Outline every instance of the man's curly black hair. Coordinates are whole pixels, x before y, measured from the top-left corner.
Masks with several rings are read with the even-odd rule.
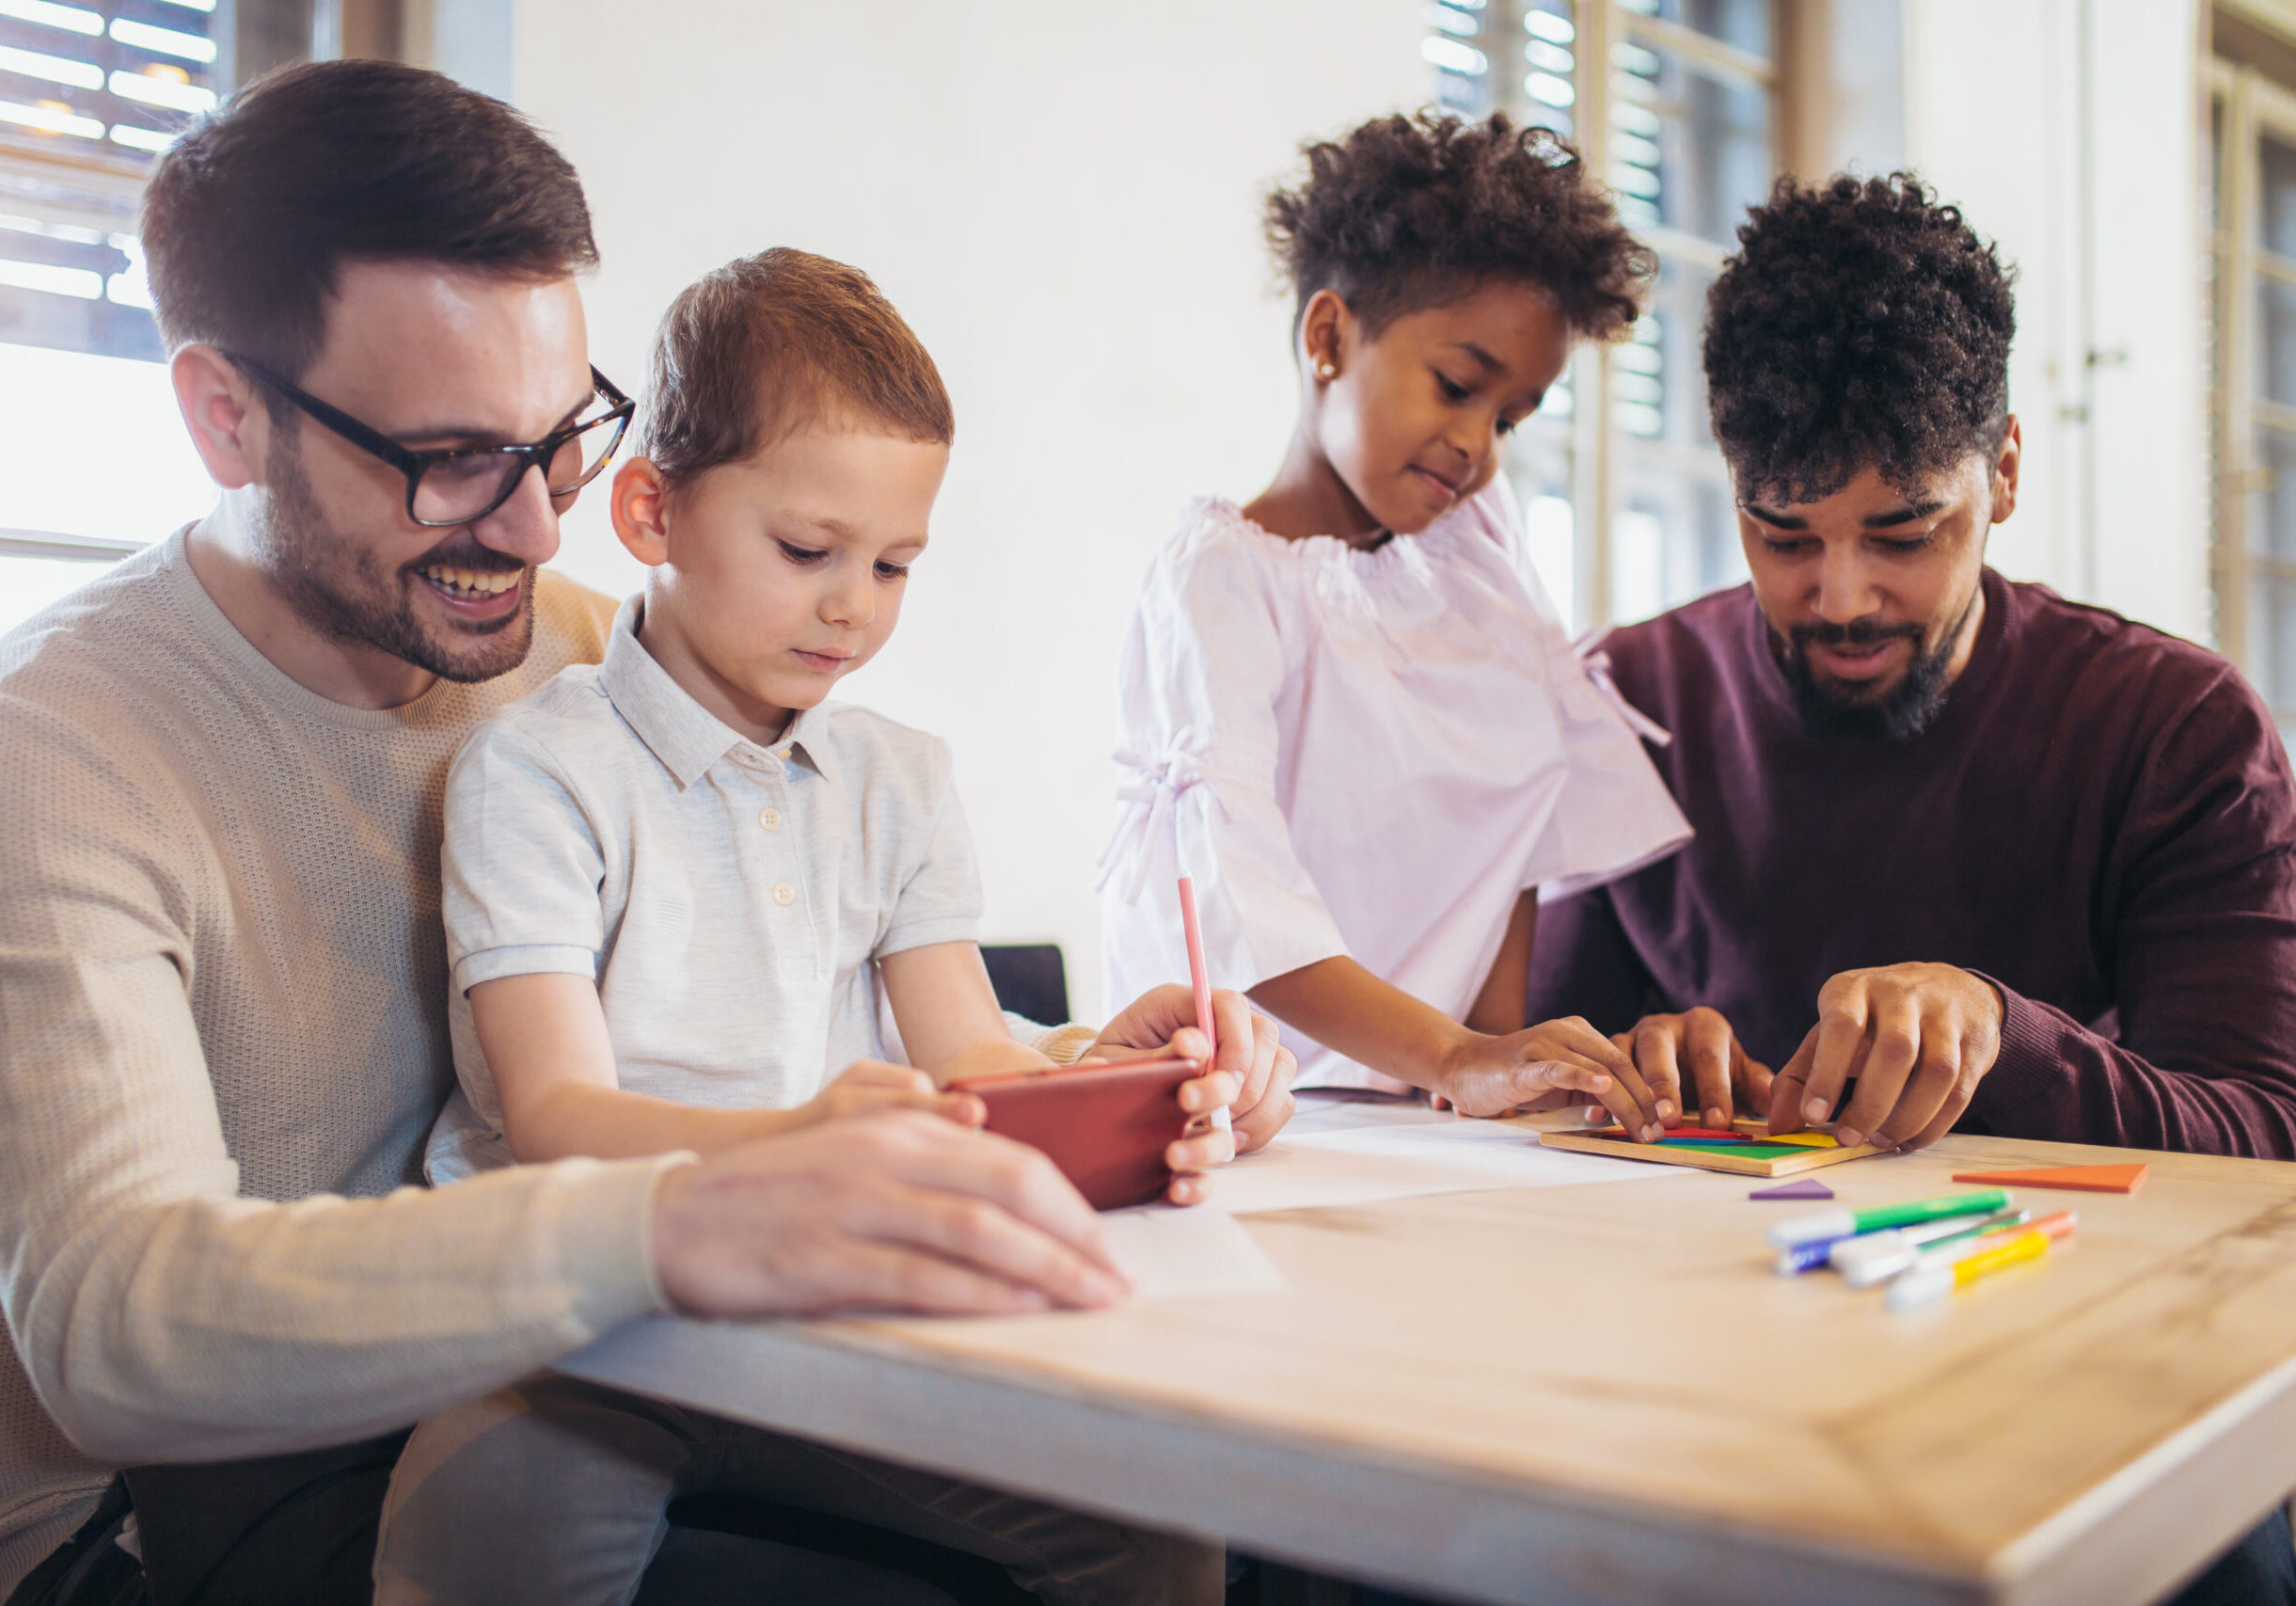
[[[1952,205],[1940,204],[1916,175],[1901,172],[1885,179],[1838,176],[1809,188],[1783,178],[1738,231],[1739,249],[1710,290],[1703,356],[1714,431],[1743,496],[1776,496],[1793,503],[1829,496],[1869,466],[1902,490],[1975,453],[1998,452],[2007,422],[2007,359],[2014,329],[2013,274]]]
[[[1294,288],[1299,312],[1318,290],[1332,288],[1374,335],[1402,313],[1446,304],[1497,280],[1530,282],[1550,291],[1575,334],[1615,341],[1632,325],[1656,260],[1619,221],[1608,196],[1588,174],[1576,151],[1546,128],[1519,128],[1501,112],[1480,123],[1423,113],[1371,119],[1338,140],[1304,147],[1309,171],[1305,183],[1270,194],[1264,217],[1268,241]]]

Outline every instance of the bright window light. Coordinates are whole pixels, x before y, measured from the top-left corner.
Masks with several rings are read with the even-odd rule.
[[[78,226],[50,223],[34,218],[12,215],[0,215],[0,230],[32,234],[79,245],[92,246],[103,244],[106,238],[101,231]]]
[[[1576,634],[1576,550],[1574,514],[1570,501],[1560,497],[1550,495],[1532,498],[1525,511],[1526,539],[1532,566],[1562,617],[1567,634]]]
[[[0,370],[9,380],[0,390],[0,439],[8,440],[10,464],[39,464],[41,472],[0,475],[0,528],[139,544],[157,540],[211,509],[215,492],[182,425],[166,364],[0,342]],[[135,464],[135,472],[119,471],[122,462]]]
[[[83,89],[101,89],[103,86],[103,71],[92,63],[0,45],[0,70]]]
[[[1549,73],[1528,74],[1524,81],[1525,91],[1533,98],[1548,105],[1567,108],[1575,103],[1575,89],[1568,81]]]
[[[174,5],[183,8],[204,13],[212,12],[214,8],[214,0],[163,0],[163,3]]]
[[[101,299],[104,293],[103,276],[91,270],[45,263],[23,262],[0,256],[0,285],[57,294],[87,300]]]
[[[105,126],[101,120],[76,115],[69,107],[56,103],[47,103],[38,106],[28,106],[0,100],[0,121],[35,128],[49,132],[101,139]]]
[[[91,37],[100,37],[103,30],[103,17],[96,12],[77,7],[53,3],[53,0],[0,0],[0,15]]]
[[[134,149],[155,153],[165,152],[176,142],[177,135],[123,123],[112,125],[109,137],[115,143]]]
[[[1568,45],[1575,40],[1575,27],[1568,19],[1544,10],[1532,10],[1525,13],[1523,20],[1525,30],[1540,39],[1556,44]]]
[[[1482,52],[1453,39],[1431,36],[1422,40],[1422,53],[1425,59],[1437,68],[1466,75],[1481,75],[1487,69],[1487,59]]]
[[[214,42],[204,36],[159,27],[123,18],[116,18],[110,24],[110,37],[117,41],[143,49],[205,64],[215,60],[216,49]]]
[[[116,71],[110,74],[109,88],[115,96],[182,112],[203,113],[213,108],[218,99],[211,90],[164,77]]]
[[[1655,138],[1661,130],[1661,119],[1656,112],[1648,107],[1623,101],[1614,101],[1612,108],[1612,123],[1615,128],[1648,138]]]

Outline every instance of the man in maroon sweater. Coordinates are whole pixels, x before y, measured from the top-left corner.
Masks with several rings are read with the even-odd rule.
[[[1621,691],[1674,735],[1655,756],[1698,835],[1686,851],[1621,882],[1542,910],[1529,1018],[1578,1013],[1630,1039],[1639,1066],[1713,1123],[1750,1105],[1785,1132],[1840,1110],[1843,1136],[1918,1147],[1951,1130],[2241,1155],[2296,1157],[2296,787],[2269,712],[2229,662],[2210,651],[1987,569],[1986,537],[2015,507],[2021,442],[2005,401],[2012,296],[1993,250],[1911,180],[1842,181],[1807,191],[1782,186],[1740,232],[1741,252],[1712,290],[1705,354],[1715,433],[1731,466],[1751,582],[1612,634],[1605,644]]]
[[[1751,582],[1612,634],[1605,644],[1620,690],[1674,735],[1655,756],[1697,835],[1678,856],[1541,911],[1528,1018],[1584,1014],[1630,1050],[1674,1125],[1689,1092],[1709,1126],[1750,1105],[1782,1133],[1839,1111],[1841,1137],[1917,1148],[1951,1130],[2239,1155],[2296,1157],[2296,785],[2268,710],[2230,663],[2212,652],[1986,568],[1987,536],[2015,507],[2021,442],[2005,399],[2013,304],[2003,266],[1958,215],[1906,177],[1779,189],[1740,231],[1741,250],[1712,289],[1704,355],[1715,434],[1732,470]],[[2176,1598],[2177,1606],[2296,1599],[2288,1524],[2278,1509]]]

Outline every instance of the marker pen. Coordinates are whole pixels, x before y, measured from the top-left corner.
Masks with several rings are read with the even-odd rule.
[[[1836,1239],[1953,1216],[1994,1213],[2010,1206],[2011,1197],[2004,1189],[1991,1188],[1853,1211],[1839,1209],[1813,1213],[1781,1221],[1771,1227],[1767,1235],[1772,1246],[1782,1249],[1822,1239]]]
[[[1912,1266],[1924,1249],[2021,1225],[2033,1217],[2031,1210],[2011,1210],[1978,1218],[1950,1217],[1904,1229],[1891,1229],[1830,1242],[1829,1264],[1856,1289],[1879,1283]]]
[[[1905,1312],[1920,1309],[1943,1299],[1958,1288],[2009,1267],[2043,1258],[2055,1241],[2069,1233],[2075,1221],[2071,1213],[2059,1213],[2021,1232],[2007,1235],[1994,1247],[1984,1247],[1955,1263],[1917,1265],[1898,1277],[1889,1287],[1885,1301],[1892,1312]]]

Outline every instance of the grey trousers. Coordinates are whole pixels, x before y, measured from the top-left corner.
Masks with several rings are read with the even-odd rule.
[[[701,1492],[739,1493],[867,1522],[983,1557],[1007,1568],[1018,1584],[1047,1601],[1084,1606],[1215,1606],[1224,1598],[1225,1556],[1216,1545],[1124,1525],[554,1375],[528,1381],[422,1423],[397,1465],[385,1504],[374,1568],[376,1606],[627,1606],[667,1530],[666,1509],[674,1498]]]

